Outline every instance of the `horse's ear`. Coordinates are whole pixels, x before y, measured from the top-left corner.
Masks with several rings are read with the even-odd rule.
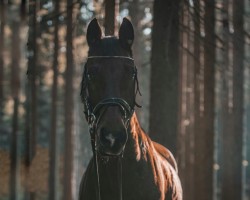
[[[131,23],[127,18],[123,18],[123,19],[119,32],[119,39],[123,47],[127,49],[130,49],[133,43],[134,39],[134,31],[133,27]]]
[[[97,41],[101,39],[102,35],[102,32],[100,27],[98,23],[96,18],[94,18],[89,24],[87,30],[87,41],[89,46],[93,44]]]

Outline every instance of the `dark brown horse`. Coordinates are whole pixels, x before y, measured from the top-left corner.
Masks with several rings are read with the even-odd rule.
[[[170,152],[166,148],[150,139],[141,128],[134,111],[136,105],[135,98],[138,91],[137,71],[132,56],[131,48],[134,37],[134,33],[132,25],[128,19],[124,18],[119,31],[119,38],[113,37],[102,37],[102,33],[100,28],[96,19],[92,20],[88,26],[87,35],[87,40],[89,47],[88,59],[84,71],[82,84],[81,95],[85,108],[85,113],[89,124],[93,151],[93,156],[83,177],[80,187],[79,200],[182,200],[182,190],[177,171],[176,161]]]

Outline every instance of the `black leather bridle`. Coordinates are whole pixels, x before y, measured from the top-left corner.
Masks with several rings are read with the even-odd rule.
[[[98,156],[96,138],[96,130],[100,120],[107,107],[112,106],[118,106],[123,114],[123,118],[126,128],[128,128],[129,123],[132,116],[134,112],[134,106],[142,107],[136,103],[135,99],[137,93],[141,94],[140,91],[137,76],[137,69],[134,64],[134,72],[133,76],[135,87],[134,85],[135,90],[134,95],[134,102],[132,106],[124,99],[116,97],[108,98],[102,100],[93,107],[89,99],[88,87],[89,83],[88,78],[89,74],[86,66],[85,66],[81,91],[81,95],[84,105],[85,109],[84,113],[86,118],[89,125],[89,131],[91,139],[92,151],[93,151],[94,163],[96,171],[96,184],[97,200],[101,200],[100,189],[99,171],[98,160]],[[119,177],[119,200],[122,200],[122,160],[123,152],[118,157],[117,155],[119,167],[118,166],[119,173],[118,171]],[[89,56],[88,59],[108,58],[123,59],[128,59],[134,62],[134,58],[123,56]]]

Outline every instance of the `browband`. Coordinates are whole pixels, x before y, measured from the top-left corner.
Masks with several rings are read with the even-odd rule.
[[[134,59],[130,57],[124,56],[90,56],[88,57],[87,58],[87,59],[98,58],[122,58],[129,59],[133,61],[134,61]]]

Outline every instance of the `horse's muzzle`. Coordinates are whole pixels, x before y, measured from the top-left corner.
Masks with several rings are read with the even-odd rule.
[[[116,156],[121,155],[125,147],[127,139],[127,132],[124,126],[116,130],[113,130],[107,127],[101,127],[98,129],[98,133],[97,148],[98,152],[102,155],[111,156]]]

